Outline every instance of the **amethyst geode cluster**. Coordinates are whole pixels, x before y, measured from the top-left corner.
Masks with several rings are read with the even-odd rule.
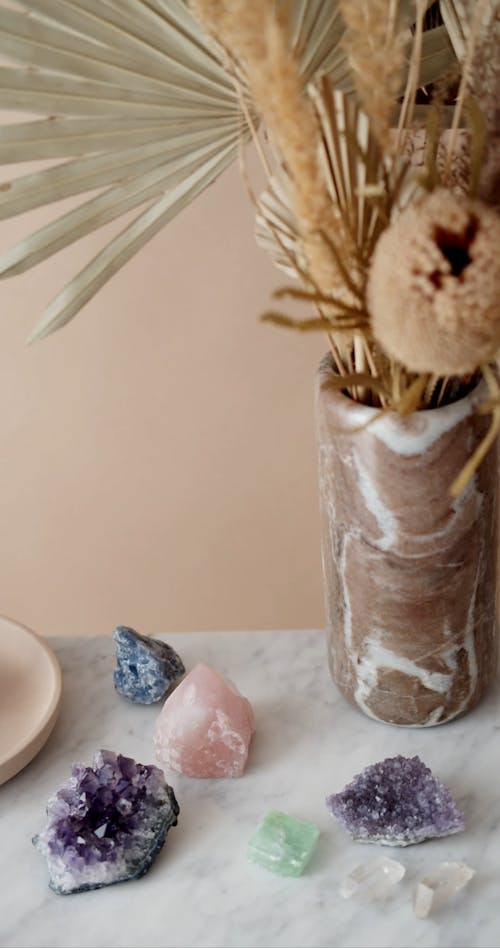
[[[140,877],[147,872],[164,843],[168,830],[177,823],[179,808],[173,790],[166,782],[162,771],[157,767],[140,764],[129,758],[102,749],[96,756],[92,768],[79,764],[73,764],[72,775],[49,800],[47,807],[48,822],[46,827],[33,841],[36,847],[47,859],[51,888],[60,894],[68,894],[101,887]]]
[[[347,785],[342,792],[329,796],[326,802],[331,814],[339,821],[355,840],[398,846],[405,846],[434,837],[440,837],[461,831],[465,828],[464,816],[457,807],[448,789],[434,777],[431,771],[418,757],[407,758],[399,755],[368,766]]]

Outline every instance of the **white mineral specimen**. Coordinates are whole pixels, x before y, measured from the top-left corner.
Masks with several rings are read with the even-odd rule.
[[[475,871],[466,864],[459,862],[441,862],[433,870],[420,879],[415,891],[414,902],[414,911],[417,918],[427,918],[431,912],[438,910],[450,899],[464,888],[475,875]]]
[[[365,901],[372,901],[383,900],[389,897],[395,886],[405,876],[405,867],[399,862],[384,856],[360,864],[342,880],[339,893],[346,899],[357,897]]]

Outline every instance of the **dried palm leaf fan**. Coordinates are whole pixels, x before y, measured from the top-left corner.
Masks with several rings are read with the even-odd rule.
[[[235,156],[242,141],[249,138],[248,120],[251,104],[245,109],[228,73],[182,0],[21,0],[16,9],[2,11],[0,34],[1,54],[21,66],[4,66],[0,71],[2,107],[50,116],[0,128],[0,159],[4,164],[51,158],[59,163],[0,186],[0,216],[4,219],[69,196],[99,189],[99,193],[13,247],[0,261],[2,276],[16,275],[131,209],[141,207],[141,213],[80,272],[51,304],[32,338],[38,338],[67,323],[113,274],[164,225],[220,174]],[[343,28],[330,2],[307,2],[294,3],[294,42],[301,48],[306,79],[317,69],[332,69],[341,85],[346,76],[345,57],[338,47]]]
[[[0,20],[0,92],[2,109],[28,113],[28,120],[0,126],[0,162],[6,165],[51,159],[52,166],[0,183],[0,218],[8,218],[73,195],[84,195],[83,203],[21,241],[0,259],[0,276],[18,275],[82,237],[135,208],[141,210],[137,217],[100,251],[53,300],[31,338],[39,338],[66,324],[125,262],[226,168],[259,120],[241,67],[235,87],[232,64],[222,48],[208,38],[183,0],[14,0],[2,8]],[[337,91],[349,92],[355,87],[342,40],[346,29],[336,0],[291,0],[278,4],[290,12],[291,47],[298,55],[304,84],[324,73],[331,76]],[[450,64],[450,44],[444,26],[428,32],[423,45],[421,82],[426,83],[444,72]],[[400,0],[403,14],[414,6],[409,0]]]

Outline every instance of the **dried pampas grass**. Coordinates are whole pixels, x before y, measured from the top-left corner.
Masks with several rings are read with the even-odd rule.
[[[319,130],[312,106],[305,93],[303,77],[300,72],[298,53],[293,50],[284,5],[278,10],[266,0],[255,0],[251,5],[244,0],[191,0],[192,10],[243,67],[252,97],[281,156],[286,172],[291,206],[300,228],[304,250],[311,276],[323,293],[329,293],[343,285],[328,242],[345,246],[346,238],[326,187],[319,163]]]
[[[340,0],[340,8],[347,27],[347,31],[343,42],[363,108],[370,117],[374,134],[382,146],[390,148],[392,136],[391,121],[393,105],[400,90],[407,36],[406,30],[401,22],[398,0]]]

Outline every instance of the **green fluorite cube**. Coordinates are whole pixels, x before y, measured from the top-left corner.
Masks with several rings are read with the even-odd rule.
[[[248,849],[248,856],[249,860],[267,869],[284,876],[300,876],[310,859],[319,835],[319,831],[316,826],[308,822],[291,817],[274,809],[265,818],[251,838]]]

